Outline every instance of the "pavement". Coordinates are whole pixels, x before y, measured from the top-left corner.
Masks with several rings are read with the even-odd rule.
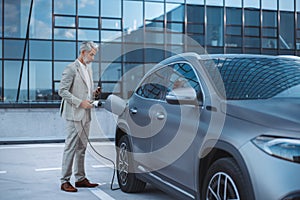
[[[135,199],[152,200],[171,200],[175,199],[154,187],[148,184],[144,192],[135,194],[130,194],[124,193],[120,190],[112,191],[110,188],[113,171],[113,164],[101,158],[88,146],[86,158],[86,172],[88,179],[92,182],[100,183],[97,188],[78,188],[78,193],[68,193],[60,190],[60,179],[62,154],[65,143],[45,143],[43,144],[12,144],[0,145],[0,200],[51,200],[80,200],[84,199],[93,200],[112,200],[116,199],[127,200]],[[107,141],[105,142],[91,142],[95,149],[103,155],[115,161],[115,156],[114,143]],[[118,186],[116,178],[114,179],[113,188],[117,188]],[[70,183],[74,184],[74,178],[73,176]]]

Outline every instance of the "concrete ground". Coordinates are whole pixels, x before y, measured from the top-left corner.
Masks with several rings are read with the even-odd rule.
[[[61,161],[64,144],[62,143],[30,144],[6,145],[0,145],[0,199],[3,200],[52,200],[81,199],[96,200],[100,199],[105,200],[121,199],[122,200],[140,199],[147,200],[170,200],[175,198],[168,195],[148,184],[144,192],[137,194],[127,194],[119,190],[113,191],[109,189],[113,171],[112,164],[104,160],[95,154],[89,146],[87,151],[86,162],[86,168],[87,176],[91,182],[98,182],[100,186],[92,189],[84,188],[79,188],[78,193],[68,193],[60,190]],[[111,159],[115,160],[114,146],[112,142],[92,142],[95,149]],[[115,177],[114,188],[118,187],[117,181]],[[70,181],[74,184],[74,178]]]

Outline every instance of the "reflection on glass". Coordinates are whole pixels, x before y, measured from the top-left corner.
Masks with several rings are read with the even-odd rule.
[[[166,4],[166,9],[167,21],[172,21],[183,22],[184,20],[184,6],[181,4]]]
[[[19,83],[20,73],[22,62],[20,61],[5,61],[4,64],[4,101],[9,102],[15,102],[17,97],[18,85]],[[22,76],[21,86],[20,88],[19,101],[24,101],[28,100],[27,95],[28,90],[27,89],[28,76],[27,75],[27,62],[24,62],[24,66]]]
[[[29,14],[30,6],[30,1],[28,0],[21,1],[6,1],[8,0],[4,1],[4,17],[5,15],[4,22],[4,35],[5,37],[24,38],[26,37],[26,31]]]
[[[294,0],[279,0],[279,7],[280,11],[294,11]]]
[[[57,1],[58,0],[54,1],[54,13],[57,14],[64,14],[75,15],[76,11],[75,13],[76,4],[76,0],[71,0]]]
[[[71,27],[75,27],[75,17],[69,17],[55,16],[55,26]]]
[[[54,39],[69,40],[75,40],[76,36],[76,32],[75,29],[69,29],[59,28],[55,28],[54,31]]]
[[[223,20],[223,10],[222,8],[212,7],[208,7],[207,10],[207,33],[206,37],[207,37],[206,41],[207,45],[214,46],[221,46],[223,43]]]
[[[295,29],[294,24],[294,14],[291,12],[280,12],[280,31],[279,35],[280,47],[282,49],[293,49],[294,47],[294,31],[290,31]]]
[[[124,9],[123,13],[124,17],[123,16],[124,24],[124,28],[122,29],[128,33],[130,33],[132,31],[136,30],[141,27],[143,26],[143,4],[142,2],[138,2],[124,1]]]
[[[100,15],[103,17],[113,17],[120,18],[121,16],[121,0],[103,0],[105,1],[101,1],[101,11]]]
[[[245,9],[245,25],[248,26],[259,26],[260,24],[260,15],[259,10],[252,10],[254,9],[249,10]]]
[[[242,4],[241,0],[225,0],[225,6],[230,7],[242,7]]]
[[[101,31],[101,41],[104,42],[117,42],[121,41],[121,37],[122,33],[121,31]]]
[[[145,18],[149,20],[163,20],[164,18],[164,4],[162,3],[146,2],[145,3]]]
[[[183,23],[172,23],[168,22],[167,25],[167,31],[174,32],[184,33],[182,32],[184,31],[183,28],[184,28]]]
[[[120,30],[121,30],[121,19],[102,19],[101,22],[102,29]]]
[[[23,40],[10,40],[6,39],[5,41],[4,39],[4,58],[21,59],[23,58],[23,54],[25,45],[25,41]]]
[[[2,15],[1,13],[0,15],[0,37],[2,37],[2,31],[3,33],[2,28]],[[0,8],[2,14],[3,7],[2,6],[2,1],[0,1]],[[1,98],[1,93],[0,96]],[[0,98],[0,100],[1,100],[1,99]]]
[[[204,0],[186,0],[186,3],[189,4],[193,4],[204,5]]]
[[[277,48],[277,39],[273,39],[269,38],[271,39],[267,38],[263,38],[262,41],[262,47],[265,48],[273,49]]]
[[[262,9],[273,10],[277,10],[277,0],[261,0],[262,2]]]
[[[75,53],[76,48],[75,43],[76,42],[54,42],[54,60],[74,60],[76,57],[77,53]]]
[[[78,32],[78,40],[86,40],[99,41],[99,31],[97,30],[91,30],[79,29]]]
[[[29,51],[30,59],[45,59],[49,60],[52,59],[52,42],[50,41],[44,41],[30,40],[29,43]]]
[[[101,81],[118,81],[120,79],[121,75],[121,68],[122,64],[120,63],[101,63]]]
[[[223,0],[206,0],[206,4],[208,5],[215,6],[223,6],[224,4],[223,5]]]
[[[2,87],[3,89],[2,82],[2,62],[0,62],[0,102],[4,100],[2,96]]]
[[[61,80],[62,74],[63,71],[65,67],[69,64],[71,63],[69,62],[54,62],[54,80]]]
[[[245,37],[244,40],[244,46],[246,47],[255,48],[259,48],[260,46],[260,38],[254,38],[250,37],[252,38]]]
[[[84,28],[94,28],[98,29],[99,25],[99,21],[98,18],[85,18],[79,17],[79,27]]]
[[[118,43],[104,43],[103,45],[102,43],[100,50],[101,48],[101,61],[105,61],[109,62],[116,61],[121,61],[122,49],[122,45]]]
[[[29,73],[30,80],[29,78],[30,94],[30,100],[37,101],[48,101],[52,99],[52,83],[51,76],[48,76],[52,74],[51,66],[51,62],[45,62],[31,61],[30,64],[29,69],[30,75]]]
[[[79,15],[90,16],[99,16],[99,2],[101,1],[95,0],[87,0],[89,1],[83,0],[78,0],[78,15],[81,16]]]
[[[51,39],[52,35],[52,28],[51,30],[52,24],[52,1],[34,1],[33,7],[32,18],[30,25],[30,36],[31,38],[40,39]],[[39,12],[42,10],[44,12]]]
[[[260,0],[244,0],[244,7],[247,8],[260,8]]]

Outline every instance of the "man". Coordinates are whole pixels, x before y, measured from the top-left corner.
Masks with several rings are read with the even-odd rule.
[[[66,121],[66,128],[68,136],[65,141],[65,146],[63,154],[62,167],[61,190],[68,192],[77,192],[77,189],[71,185],[70,180],[72,174],[73,160],[74,160],[75,187],[95,187],[99,184],[90,183],[85,174],[84,162],[87,143],[87,138],[89,133],[91,117],[92,99],[94,95],[98,95],[101,93],[99,88],[93,93],[93,84],[91,63],[98,50],[98,45],[91,41],[88,42],[83,42],[80,47],[80,55],[75,61],[67,66],[63,72],[59,90],[59,94],[62,98],[61,107],[61,115]]]

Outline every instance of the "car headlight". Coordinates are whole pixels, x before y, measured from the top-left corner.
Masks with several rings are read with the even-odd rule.
[[[286,138],[282,138],[266,136],[259,136],[252,140],[253,143],[265,152],[273,156],[297,163],[300,163],[300,140],[298,139]]]

